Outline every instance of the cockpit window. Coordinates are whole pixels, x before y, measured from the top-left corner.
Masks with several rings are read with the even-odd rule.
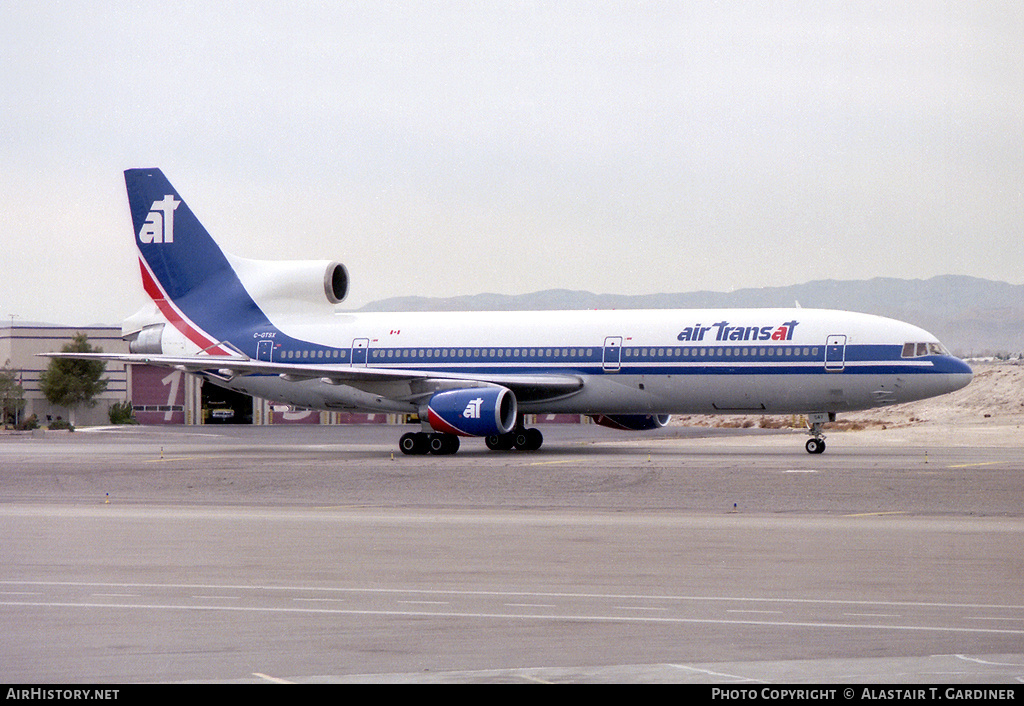
[[[948,351],[938,342],[908,342],[903,345],[902,354],[902,358],[907,358],[920,357],[932,355],[949,355]]]

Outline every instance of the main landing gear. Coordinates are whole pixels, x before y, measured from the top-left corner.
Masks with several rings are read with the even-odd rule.
[[[400,439],[399,445],[402,452],[407,455],[420,455],[431,453],[438,455],[448,455],[456,453],[460,446],[459,436],[443,433],[410,432],[403,435]]]
[[[404,455],[424,455],[429,453],[436,455],[450,455],[456,453],[460,446],[460,438],[453,434],[434,432],[408,432],[400,438],[399,447]],[[506,451],[514,449],[526,451],[535,451],[543,445],[543,434],[537,429],[524,427],[520,424],[513,431],[503,434],[485,436],[485,443],[491,451]]]
[[[806,442],[805,447],[808,453],[813,454],[822,454],[825,450],[826,446],[825,441],[825,436],[822,432],[822,428],[824,424],[830,421],[835,421],[835,413],[814,413],[808,415],[808,421],[809,427],[807,433],[812,437]]]
[[[543,445],[543,435],[537,428],[528,429],[520,427],[506,434],[486,436],[485,441],[488,448],[493,451],[506,451],[516,449],[527,451],[536,451]]]

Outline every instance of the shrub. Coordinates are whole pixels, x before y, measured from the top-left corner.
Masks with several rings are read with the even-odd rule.
[[[131,401],[124,402],[114,403],[108,410],[108,414],[111,424],[120,425],[126,425],[139,424],[134,417]]]

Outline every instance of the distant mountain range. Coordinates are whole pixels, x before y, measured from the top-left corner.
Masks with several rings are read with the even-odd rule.
[[[946,275],[924,280],[885,278],[856,281],[821,280],[798,285],[739,290],[727,293],[703,291],[687,293],[642,295],[615,295],[556,289],[520,295],[479,294],[444,298],[402,297],[383,300],[366,305],[360,311],[434,311],[644,309],[739,308],[805,307],[849,310],[886,316],[918,325],[934,334],[955,353],[962,356],[1008,353],[1015,356],[1024,351],[1024,286],[964,276]]]

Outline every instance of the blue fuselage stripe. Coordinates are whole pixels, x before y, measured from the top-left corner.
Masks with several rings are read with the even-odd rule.
[[[823,346],[791,345],[787,346],[726,347],[722,346],[650,347],[630,349],[612,364],[604,360],[602,348],[580,346],[538,347],[378,348],[362,351],[357,367],[413,370],[432,373],[487,374],[541,374],[550,373],[596,375],[606,374],[651,375],[742,375],[875,374],[925,374],[961,372],[962,362],[950,356],[901,357],[901,345],[846,345],[843,359],[826,363]],[[298,343],[298,349],[276,349],[274,362],[314,365],[351,365],[352,350]]]

